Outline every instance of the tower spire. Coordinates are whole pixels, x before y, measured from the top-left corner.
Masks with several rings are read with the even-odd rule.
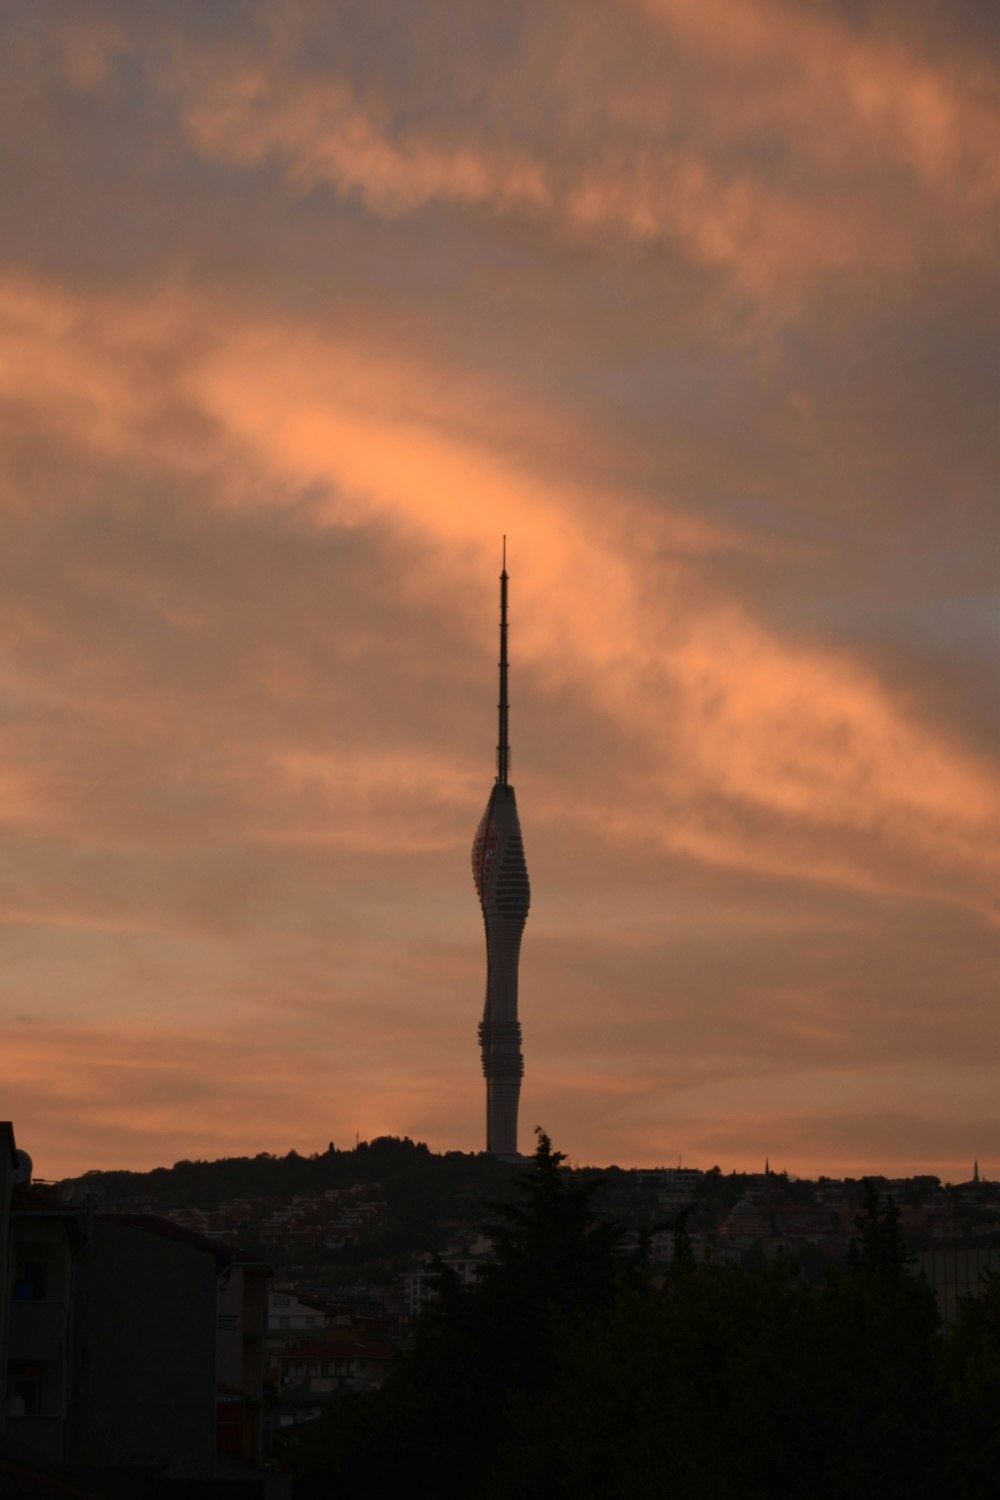
[[[509,731],[507,620],[507,595],[508,575],[506,569],[506,538],[504,534],[502,548],[502,571],[500,577],[500,650],[499,673],[499,699],[498,708],[499,724],[497,754],[497,782],[502,785],[508,785],[510,750],[508,739]]]

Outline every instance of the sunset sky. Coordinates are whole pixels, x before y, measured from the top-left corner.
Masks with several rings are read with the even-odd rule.
[[[540,1123],[573,1161],[847,1173],[1000,1174],[998,951],[998,260],[1000,256],[1000,7],[982,0],[259,0],[0,3],[0,504],[1,1110],[43,1177],[407,1134],[437,1149],[482,1149],[485,1100],[477,1044],[486,958],[468,851],[494,775],[498,583],[502,533],[511,577],[511,758],[534,897],[521,956],[522,1150]]]

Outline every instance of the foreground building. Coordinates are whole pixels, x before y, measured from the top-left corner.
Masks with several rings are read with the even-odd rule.
[[[236,1249],[152,1215],[98,1212],[92,1197],[81,1204],[31,1182],[23,1153],[13,1155],[10,1125],[0,1121],[0,1224],[0,1375],[2,1379],[0,1461],[37,1474],[38,1495],[46,1475],[130,1500],[222,1490],[263,1499],[275,1492],[263,1470],[264,1344],[269,1268]],[[7,1495],[7,1474],[0,1475],[0,1493]]]
[[[502,1157],[517,1158],[517,1123],[523,1059],[518,1008],[518,973],[521,939],[530,904],[530,888],[514,791],[509,782],[510,755],[508,726],[507,575],[504,552],[500,597],[499,725],[496,780],[475,836],[472,852],[473,874],[484,917],[487,953],[487,977],[485,1007],[479,1035],[486,1086],[486,1150]]]

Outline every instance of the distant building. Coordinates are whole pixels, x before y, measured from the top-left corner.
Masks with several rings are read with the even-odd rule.
[[[402,1279],[405,1316],[414,1319],[428,1303],[437,1299],[440,1271],[430,1262],[424,1266],[405,1272]],[[468,1254],[452,1255],[446,1254],[441,1259],[441,1264],[454,1275],[460,1285],[467,1288],[475,1286],[478,1282],[483,1269],[491,1257],[487,1254]]]
[[[334,1323],[334,1314],[325,1302],[288,1286],[271,1287],[268,1296],[268,1312],[266,1346],[266,1377],[275,1387],[279,1387],[281,1375],[280,1355],[303,1341],[317,1338]]]
[[[737,1250],[749,1248],[752,1244],[766,1240],[772,1233],[771,1217],[766,1208],[745,1198],[737,1202],[722,1225],[720,1231],[722,1238]]]
[[[659,1211],[664,1217],[671,1218],[682,1212],[694,1202],[700,1190],[703,1173],[697,1169],[669,1168],[657,1173],[643,1174],[649,1177],[658,1179],[657,1199]]]
[[[386,1339],[363,1328],[330,1328],[319,1337],[303,1340],[284,1350],[277,1356],[278,1408],[280,1426],[287,1428],[312,1420],[331,1404],[348,1392],[364,1393],[380,1389],[398,1356],[394,1347]]]

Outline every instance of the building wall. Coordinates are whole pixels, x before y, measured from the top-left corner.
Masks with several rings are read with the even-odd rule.
[[[298,1330],[298,1337],[303,1330],[319,1331],[329,1323],[329,1316],[321,1309],[312,1304],[301,1301],[293,1291],[276,1290],[272,1288],[269,1293],[268,1333],[289,1335]]]
[[[262,1462],[263,1427],[262,1416],[269,1268],[258,1264],[235,1262],[222,1280],[218,1303],[217,1375],[222,1387],[219,1398],[219,1447],[226,1452],[256,1463]],[[234,1392],[241,1392],[244,1399],[238,1402],[234,1400]]]
[[[165,1465],[169,1477],[212,1477],[215,1464],[217,1280],[216,1259],[209,1250],[96,1216],[92,1225],[92,1239],[77,1263],[73,1356],[73,1401],[67,1438],[67,1460],[80,1465]]]
[[[244,1302],[244,1280],[241,1267],[235,1265],[223,1279],[218,1295],[217,1330],[217,1378],[232,1389],[243,1390],[243,1356],[245,1309]]]
[[[68,1356],[72,1325],[73,1267],[76,1240],[74,1215],[66,1211],[18,1208],[11,1217],[10,1280],[11,1297],[7,1328],[7,1397],[17,1403],[17,1411],[7,1412],[5,1435],[16,1451],[49,1463],[63,1459],[68,1398]]]
[[[13,1181],[15,1142],[11,1122],[0,1121],[0,1436],[4,1433],[7,1395],[5,1382],[8,1353],[8,1323],[11,1294],[11,1204]]]

